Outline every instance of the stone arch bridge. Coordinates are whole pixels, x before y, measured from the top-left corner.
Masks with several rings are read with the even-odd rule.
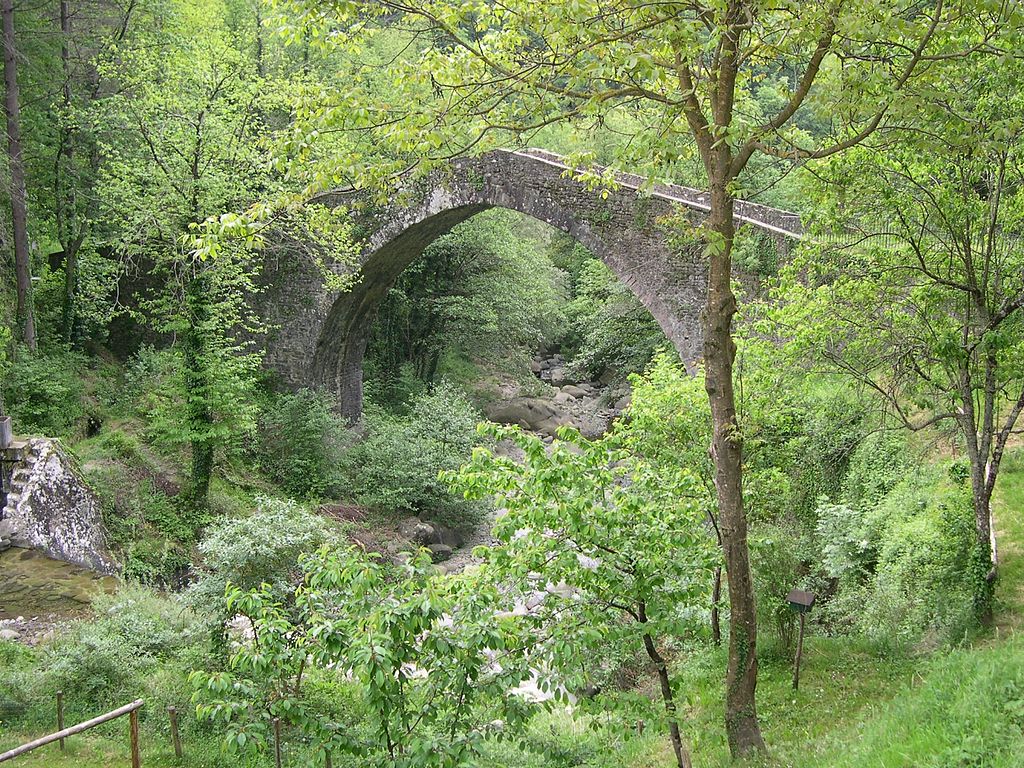
[[[314,387],[335,395],[341,413],[354,420],[361,414],[363,358],[376,309],[398,276],[437,238],[478,213],[496,206],[532,216],[570,235],[606,263],[649,310],[686,362],[699,358],[701,337],[700,314],[706,295],[706,270],[699,243],[673,243],[659,221],[683,209],[697,221],[709,208],[706,192],[673,185],[658,185],[642,191],[644,179],[630,174],[615,174],[616,187],[605,196],[581,183],[559,156],[537,150],[514,151],[498,150],[473,158],[463,158],[425,180],[413,204],[389,206],[374,213],[360,254],[360,281],[347,293],[327,290],[321,273],[315,266],[269,253],[261,304],[262,316],[273,328],[267,340],[266,364],[290,387]],[[752,226],[770,235],[784,249],[789,241],[802,237],[801,222],[796,214],[740,200],[734,209],[738,224]]]

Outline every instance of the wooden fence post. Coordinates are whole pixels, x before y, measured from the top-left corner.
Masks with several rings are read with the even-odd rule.
[[[141,760],[139,744],[139,734],[138,709],[129,712],[129,735],[130,741],[131,763],[132,768],[140,768],[141,764]]]
[[[794,690],[798,690],[799,684],[800,668],[802,657],[805,626],[805,621],[806,613],[801,612],[799,616],[799,631],[797,651],[795,658],[792,686]]]
[[[57,731],[64,731],[63,702],[63,692],[59,690],[56,692],[57,724]],[[59,742],[60,751],[65,752],[65,739],[61,738]]]
[[[176,758],[180,759],[183,756],[178,727],[176,707],[172,705],[167,708],[169,717],[172,741]]]

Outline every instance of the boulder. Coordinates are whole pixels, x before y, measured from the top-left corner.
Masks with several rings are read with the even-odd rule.
[[[439,544],[441,539],[435,527],[431,524],[414,517],[404,519],[400,522],[398,530],[400,536],[419,546],[424,546],[428,547],[433,544]]]
[[[542,363],[535,360],[530,363],[531,372],[535,374],[540,374],[542,370],[544,370]]]
[[[437,532],[439,540],[439,544],[445,545],[453,549],[461,548],[464,543],[464,536],[457,530],[434,523],[432,524]]]
[[[571,418],[563,414],[564,415],[553,416],[538,422],[534,427],[535,431],[547,436],[555,436],[558,428],[562,426],[570,425],[573,423]]]
[[[627,409],[631,403],[631,395],[627,394],[616,401],[614,405],[614,410],[621,413]]]
[[[562,387],[561,392],[569,395],[575,398],[580,398],[584,397],[588,394],[586,390],[579,386],[570,384]]]
[[[555,395],[554,401],[557,403],[563,404],[575,401],[575,397],[567,392],[562,391]]]
[[[572,379],[564,366],[559,365],[559,366],[551,368],[549,372],[549,379],[552,385],[557,386],[573,383]]]
[[[555,417],[564,416],[550,399],[519,397],[504,403],[492,406],[486,414],[489,419],[498,423],[516,424],[526,429],[537,431],[540,425]]]
[[[435,563],[439,562],[443,562],[451,558],[454,549],[449,545],[437,543],[439,544],[431,544],[428,548],[431,554],[432,559]]]
[[[12,629],[2,629],[0,632],[0,640],[5,641],[12,641],[20,639],[22,634]]]
[[[497,404],[488,408],[486,414],[488,419],[497,423],[510,424],[529,424],[532,416],[528,398],[517,398],[507,402]]]

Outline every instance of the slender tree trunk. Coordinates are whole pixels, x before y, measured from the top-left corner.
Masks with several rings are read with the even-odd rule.
[[[677,768],[691,768],[691,759],[688,751],[683,743],[678,722],[678,716],[670,679],[667,663],[658,650],[650,633],[646,632],[642,635],[646,652],[656,667],[659,683],[668,721],[670,739],[676,760]],[[645,604],[641,601],[638,606],[638,616],[641,623],[646,624],[648,619]]]
[[[58,153],[56,173],[58,234],[64,253],[64,266],[65,274],[61,332],[64,342],[69,345],[74,341],[79,278],[78,255],[82,241],[79,230],[80,224],[77,214],[77,182],[74,177],[75,147],[75,129],[68,124],[61,127],[60,149]],[[65,120],[69,120],[72,107],[70,47],[72,31],[68,0],[60,0],[61,48],[62,73],[64,78],[62,93],[65,112]]]
[[[712,639],[715,646],[721,646],[720,606],[722,579],[722,568],[719,566],[715,568],[714,575],[712,595],[711,617],[710,618],[711,623]]]
[[[213,420],[209,405],[209,373],[207,369],[206,348],[204,335],[209,318],[209,310],[205,287],[205,279],[199,266],[195,267],[198,271],[187,283],[185,300],[189,325],[182,335],[183,374],[186,402],[186,416],[190,433],[191,463],[191,479],[190,498],[195,508],[203,508],[207,505],[209,488],[214,464],[215,446],[212,434]]]
[[[724,171],[711,180],[711,212],[707,227],[715,242],[711,242],[707,302],[704,318],[704,350],[705,382],[713,420],[712,454],[714,461],[719,523],[729,590],[730,618],[729,656],[726,680],[726,703],[725,722],[732,756],[740,756],[765,748],[756,713],[755,696],[757,673],[755,604],[747,538],[747,525],[742,494],[742,444],[737,422],[732,370],[736,352],[732,334],[732,321],[737,305],[731,286],[731,250],[734,236],[733,199],[726,186],[728,174]]]
[[[31,268],[27,225],[27,199],[20,131],[20,117],[14,20],[14,0],[0,0],[4,48],[5,106],[11,186],[12,228],[13,232],[16,281],[17,310],[17,327],[20,338],[32,352],[37,347],[32,292]]]

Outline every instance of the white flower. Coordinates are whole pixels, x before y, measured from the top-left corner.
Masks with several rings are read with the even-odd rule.
[[[600,560],[586,555],[582,553],[577,553],[577,559],[580,566],[586,570],[595,571],[597,570],[600,563]]]

